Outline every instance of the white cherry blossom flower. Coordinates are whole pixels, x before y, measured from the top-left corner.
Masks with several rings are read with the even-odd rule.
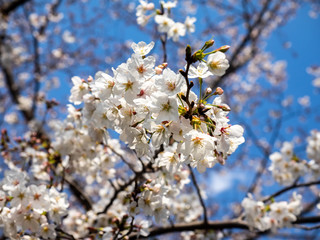
[[[2,186],[3,190],[8,191],[15,190],[16,187],[20,186],[24,187],[27,182],[27,177],[25,172],[16,170],[10,170],[5,172],[5,177],[2,183],[3,184]]]
[[[50,206],[50,202],[46,186],[44,185],[37,186],[35,185],[31,185],[28,187],[29,191],[31,203],[31,207],[40,214],[44,211],[46,211],[48,210]]]
[[[139,1],[140,4],[139,4],[136,9],[136,16],[138,17],[143,15],[149,10],[153,10],[154,8],[154,4],[152,3],[148,3],[148,1],[140,0]]]
[[[145,237],[149,235],[149,231],[151,224],[151,222],[147,220],[142,220],[138,223],[136,223],[136,225],[139,229],[140,236],[141,235]]]
[[[160,123],[163,121],[176,121],[179,119],[178,106],[177,101],[175,97],[170,97],[166,94],[162,92],[155,92],[151,97],[152,101],[149,106],[150,110],[154,113],[155,117],[155,121],[156,123]]]
[[[160,147],[161,144],[168,144],[171,133],[165,125],[161,124],[158,125],[153,122],[151,122],[152,141],[153,146],[156,148]]]
[[[83,80],[79,77],[76,76],[71,79],[74,85],[71,90],[71,94],[68,100],[76,105],[80,105],[83,100],[83,96],[88,93],[89,93],[89,85]]]
[[[141,56],[146,56],[153,48],[155,43],[152,41],[148,44],[144,43],[146,42],[141,41],[139,42],[137,43],[139,44],[137,44],[133,42],[131,45],[131,47],[135,53],[140,55]]]
[[[29,212],[27,213],[23,213],[19,214],[16,220],[17,224],[21,226],[21,227],[24,231],[29,230],[32,232],[38,232],[40,225],[39,220],[41,215],[36,212]]]
[[[213,75],[208,69],[207,65],[203,62],[201,62],[196,68],[192,65],[191,64],[189,69],[188,76],[190,78],[205,78],[210,76]]]
[[[49,213],[53,221],[59,224],[61,223],[61,217],[65,216],[68,212],[67,211],[68,206],[69,208],[69,204],[67,201],[67,197],[65,193],[61,193],[59,192],[54,188],[50,188],[49,192],[49,196],[51,203],[51,210]]]
[[[196,167],[199,173],[203,173],[205,172],[207,168],[212,168],[215,164],[217,162],[215,157],[213,156],[208,156],[210,155],[204,157],[204,158],[197,161],[192,161],[190,165],[194,168]]]
[[[114,93],[118,95],[123,95],[126,101],[131,102],[132,102],[139,93],[139,84],[138,79],[135,78],[132,73],[128,72],[130,71],[124,68],[120,67],[116,70],[115,78],[116,80],[116,84],[114,87]]]
[[[245,218],[251,228],[256,228],[260,230],[261,231],[266,231],[264,230],[270,229],[271,225],[269,218],[265,216],[265,206],[263,202],[254,200],[251,194],[250,193],[246,199],[245,197],[240,205],[244,208]]]
[[[159,77],[155,82],[156,86],[158,87],[158,91],[160,91],[170,96],[174,96],[182,91],[182,87],[185,86],[185,82],[183,77],[181,74],[177,74],[172,71],[173,70],[168,69],[164,69],[162,76]]]
[[[166,1],[168,2],[162,1],[160,2],[164,9],[168,9],[169,10],[176,7],[177,3],[177,0],[173,1]]]
[[[165,147],[165,151],[161,152],[156,160],[157,165],[160,167],[165,167],[168,172],[176,172],[179,168],[182,162],[181,160],[181,156],[179,156],[177,149],[177,144],[172,145],[174,146],[169,146]]]
[[[195,31],[195,27],[194,23],[196,22],[196,18],[195,17],[191,17],[187,16],[187,18],[186,18],[184,23],[187,31],[190,33],[196,32]]]
[[[220,143],[218,144],[218,148],[217,148],[219,152],[223,152],[225,157],[228,155],[232,154],[240,144],[242,144],[245,140],[243,136],[244,130],[240,125],[231,125],[233,126],[224,127],[226,128],[223,127],[220,129],[221,133]]]
[[[18,186],[11,191],[10,190],[10,194],[12,198],[12,199],[10,203],[11,206],[16,207],[26,207],[30,202],[30,197],[27,191],[28,189],[24,186],[20,186],[22,185]]]
[[[294,155],[293,150],[293,144],[288,142],[284,142],[280,152],[276,152],[270,155],[269,157],[272,162],[269,169],[272,173],[272,175],[277,182],[283,185],[289,185],[293,183],[299,177],[304,176],[308,171],[308,167],[307,162],[299,159]],[[311,167],[309,164],[309,168]]]
[[[170,18],[165,15],[156,15],[155,17],[155,21],[158,25],[158,31],[161,33],[167,33],[174,23],[174,21]]]
[[[143,27],[146,26],[149,21],[151,16],[148,16],[142,15],[138,17],[137,20],[137,24]]]
[[[186,28],[185,25],[179,22],[177,22],[173,24],[172,25],[168,31],[168,39],[170,39],[172,38],[174,42],[177,42],[179,39],[179,37],[185,36],[186,32]]]
[[[95,81],[94,81],[90,84],[91,90],[93,94],[94,95],[99,98],[103,101],[107,99],[111,96],[113,88],[115,84],[115,79],[113,78],[109,75],[101,71],[100,71],[95,74]]]
[[[53,224],[43,223],[42,225],[41,223],[40,230],[41,228],[40,233],[41,237],[45,239],[54,239],[56,238],[56,234],[55,227],[57,227]]]
[[[146,80],[150,79],[155,73],[154,67],[155,63],[155,59],[153,56],[149,56],[145,58],[141,58],[143,57],[139,54],[133,54],[131,58],[131,61],[127,63],[128,69],[137,79],[141,79]]]
[[[215,53],[209,55],[207,60],[207,64],[209,71],[210,71],[215,75],[220,76],[224,75],[226,71],[229,67],[229,63],[227,59],[225,54],[219,51]]]
[[[195,162],[202,160],[208,155],[213,155],[213,153],[215,149],[215,142],[216,138],[214,137],[209,136],[208,134],[202,133],[196,130],[191,130],[190,132],[186,134],[185,139],[181,147],[181,153],[183,153],[187,158],[190,154],[191,155],[193,159],[191,160],[197,161]]]

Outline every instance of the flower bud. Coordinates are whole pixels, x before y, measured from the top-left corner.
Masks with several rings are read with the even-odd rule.
[[[1,132],[2,135],[6,135],[7,134],[7,130],[6,129],[2,129]]]
[[[208,95],[212,93],[212,90],[209,86],[207,89],[206,87],[205,94],[206,95]]]
[[[222,46],[219,48],[215,50],[218,51],[223,52],[223,53],[228,51],[230,47],[229,45],[226,45]]]
[[[215,93],[215,95],[222,95],[224,92],[222,88],[218,87],[217,86]]]
[[[224,111],[231,111],[231,109],[223,105],[213,105],[216,107]]]
[[[210,40],[205,42],[204,46],[202,48],[203,52],[204,51],[212,46],[213,46],[214,42],[214,40],[212,39]]]
[[[196,63],[196,61],[201,61],[204,57],[205,56],[202,50],[198,50],[198,51],[194,53],[193,57]]]
[[[186,50],[186,58],[185,58],[187,62],[191,59],[192,52],[191,47],[190,45],[187,45]]]

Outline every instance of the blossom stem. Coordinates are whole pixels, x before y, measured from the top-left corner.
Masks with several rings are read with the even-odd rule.
[[[202,98],[202,82],[203,84],[202,78],[199,77],[199,89],[200,87],[199,92],[199,102],[201,102]]]

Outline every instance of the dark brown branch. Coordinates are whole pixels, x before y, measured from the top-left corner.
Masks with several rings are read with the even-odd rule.
[[[299,218],[294,222],[292,223],[294,224],[298,224],[313,223],[319,223],[320,221],[320,215],[318,216],[313,216],[301,218]]]
[[[57,239],[64,239],[75,240],[75,238],[70,234],[69,234],[63,230],[59,228],[56,228],[56,230],[59,234],[59,238]]]
[[[76,184],[75,180],[74,180],[70,177],[69,176],[65,176],[64,180],[69,184],[69,187],[70,189],[81,203],[84,208],[88,211],[92,209],[92,206],[93,204],[90,198],[86,195],[78,184]]]
[[[240,56],[246,45],[251,41],[251,42],[256,41],[259,36],[257,33],[256,37],[252,37],[253,31],[253,30],[259,27],[259,25],[263,23],[263,18],[265,14],[268,10],[272,1],[268,0],[263,6],[257,17],[256,21],[252,24],[251,25],[247,25],[248,29],[247,33],[244,37],[241,42],[236,48],[233,53],[230,59],[230,66],[225,75],[224,75],[212,84],[211,88],[214,89],[222,84],[228,75],[235,72],[247,62],[248,61],[245,61],[241,63],[236,63],[238,56]]]
[[[113,203],[117,198],[118,194],[123,191],[129,186],[132,184],[146,172],[142,171],[137,173],[136,173],[134,177],[130,179],[130,180],[119,187],[119,188],[115,190],[114,194],[107,205],[105,206],[104,210],[96,214],[102,214],[106,213]]]
[[[40,77],[42,72],[40,64],[39,44],[39,43],[36,37],[32,35],[33,39],[33,43],[34,59],[34,91],[33,96],[32,111],[35,115],[36,111],[37,103],[38,99],[38,95],[40,88]],[[32,27],[30,22],[29,21],[30,27]]]
[[[1,11],[0,9],[1,15],[6,16],[7,16],[13,11],[17,9],[17,8],[30,1],[31,0],[13,0],[1,6],[0,7]]]
[[[180,232],[188,231],[203,230],[212,230],[235,229],[244,229],[249,230],[247,223],[239,220],[231,220],[227,221],[210,221],[206,224],[203,222],[199,222],[199,221],[191,223],[183,224],[178,224],[173,226],[167,227],[162,227],[154,228],[150,230],[150,234],[146,237],[139,236],[139,238],[137,234],[132,234],[129,239],[133,240],[135,239],[146,239],[151,237],[158,236],[165,234]],[[320,223],[320,216],[310,216],[312,217],[299,218],[292,224]],[[259,233],[264,234],[268,233],[271,231],[266,231],[264,232],[256,232],[258,235]]]
[[[122,161],[129,167],[132,172],[136,172],[134,168],[133,164],[132,164],[125,159],[124,156],[117,152],[114,148],[109,145],[106,145],[114,154],[121,158]]]
[[[317,225],[310,227],[302,225],[294,225],[295,228],[304,229],[302,230],[307,230],[310,231],[308,230],[320,229],[320,225]]]
[[[15,84],[13,74],[10,68],[4,64],[2,63],[1,62],[1,67],[4,74],[5,81],[10,95],[12,99],[12,100],[15,104],[19,105],[19,101],[20,91],[17,85]],[[26,122],[30,122],[34,117],[32,112],[25,109],[20,109],[20,110],[26,121]],[[1,51],[0,54],[1,56]]]
[[[300,184],[294,184],[290,186],[284,188],[271,195],[270,196],[265,198],[264,200],[263,198],[263,202],[266,202],[270,200],[275,197],[279,196],[279,195],[283,194],[283,193],[296,188],[306,187],[314,185],[320,184],[320,180],[316,181],[314,181],[306,183]]]
[[[270,153],[271,150],[274,145],[277,138],[279,134],[282,122],[280,117],[277,121],[276,126],[272,135],[269,142],[269,148],[265,149],[263,146],[257,145],[258,146],[259,146],[264,154],[264,157],[260,166],[259,170],[257,171],[247,192],[250,193],[248,192],[254,193],[256,189],[260,179],[267,165]],[[253,132],[252,130],[252,134],[254,134]]]
[[[164,35],[160,37],[160,38],[162,46],[163,52],[163,63],[166,63],[167,61],[167,52],[166,48],[167,38],[167,34]]]
[[[184,224],[179,224],[172,226],[168,227],[164,227],[154,228],[150,230],[150,234],[146,237],[139,236],[139,239],[146,239],[152,237],[170,233],[179,232],[189,231],[202,230],[211,230],[232,229],[249,229],[249,228],[246,223],[239,221],[234,221],[230,220],[232,221],[207,222],[209,223],[200,222],[196,222]],[[134,239],[138,239],[136,234],[132,235],[131,235],[129,239],[134,240]]]
[[[319,204],[320,200],[320,198],[318,195],[314,200],[305,207],[301,212],[300,216],[302,216],[312,211],[317,204]]]

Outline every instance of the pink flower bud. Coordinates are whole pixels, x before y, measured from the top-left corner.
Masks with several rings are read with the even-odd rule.
[[[218,87],[217,86],[215,93],[218,95],[222,95],[224,92],[224,90],[222,88]]]

